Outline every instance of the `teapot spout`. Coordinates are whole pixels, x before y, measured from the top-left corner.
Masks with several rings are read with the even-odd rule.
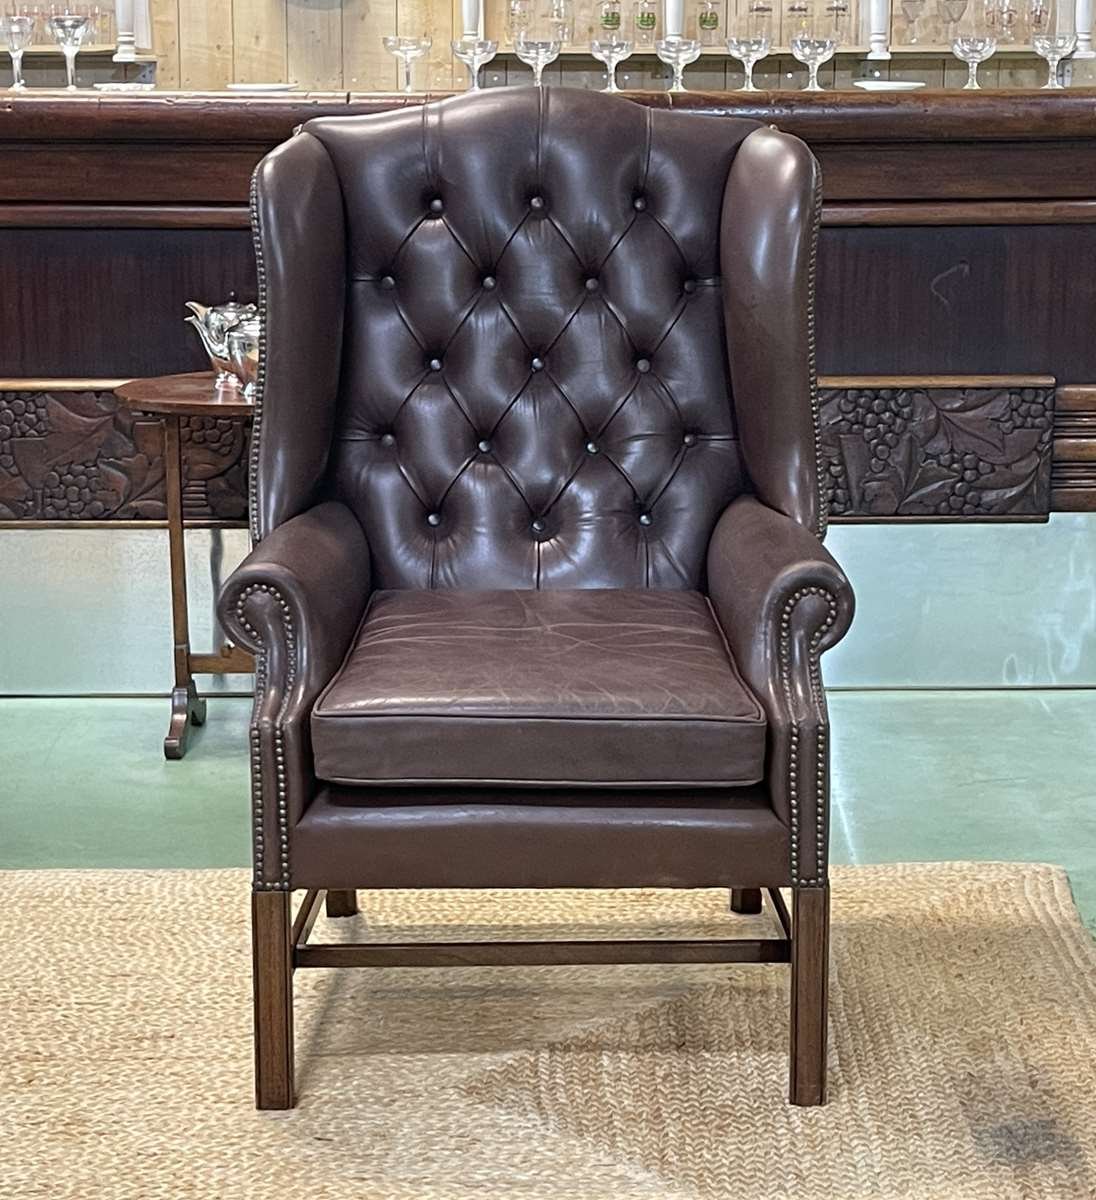
[[[185,323],[193,326],[201,339],[205,348],[211,359],[224,359],[226,352],[226,347],[215,342],[202,319],[197,314],[184,318]],[[192,306],[189,302],[188,307]],[[202,306],[193,306],[197,308]]]

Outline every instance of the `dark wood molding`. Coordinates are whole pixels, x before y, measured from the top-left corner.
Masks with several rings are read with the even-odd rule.
[[[829,227],[862,227],[970,226],[1096,224],[1096,199],[1053,201],[1031,200],[1009,201],[977,201],[865,203],[857,202],[827,203],[822,206],[822,225]]]
[[[243,205],[102,204],[11,203],[0,205],[0,228],[193,229],[248,229],[250,225],[249,208]]]
[[[1056,418],[1051,483],[1051,503],[1055,511],[1096,512],[1096,384],[1060,385],[1057,394],[1058,413]]]

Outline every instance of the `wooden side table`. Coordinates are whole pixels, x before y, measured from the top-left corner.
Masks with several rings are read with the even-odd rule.
[[[214,653],[193,653],[190,646],[187,593],[182,488],[182,446],[180,425],[181,417],[204,417],[246,419],[253,415],[253,404],[236,389],[215,389],[213,373],[205,372],[131,380],[115,389],[120,402],[134,412],[159,416],[162,421],[166,503],[169,541],[174,654],[174,678],[169,729],[164,741],[164,754],[167,759],[181,759],[186,751],[190,726],[205,723],[206,702],[199,696],[193,676],[198,673],[220,674],[253,672],[255,662],[250,654],[227,643]]]

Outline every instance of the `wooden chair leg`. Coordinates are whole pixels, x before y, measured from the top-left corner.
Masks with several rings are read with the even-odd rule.
[[[748,888],[744,889],[731,889],[730,911],[737,914],[759,914],[762,910],[762,891],[758,888]]]
[[[290,1109],[295,1105],[292,993],[293,960],[292,956],[290,895],[289,891],[261,891],[252,894],[255,1076],[256,1108],[264,1110]]]
[[[826,1084],[829,941],[829,886],[816,888],[795,889],[793,893],[793,918],[791,962],[790,1100],[793,1105],[810,1106],[825,1104]]]
[[[358,912],[356,890],[326,890],[325,901],[326,915],[330,918],[337,918],[355,916]]]

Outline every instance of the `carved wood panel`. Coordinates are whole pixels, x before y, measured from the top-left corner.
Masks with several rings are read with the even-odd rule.
[[[48,520],[166,519],[161,425],[157,419],[136,417],[120,406],[112,392],[101,390],[0,391],[0,520]],[[183,418],[184,517],[194,520],[242,520],[247,512],[247,430],[241,422],[215,418]]]
[[[829,485],[830,512],[835,517],[913,517],[923,519],[1044,516],[1049,513],[1054,413],[1054,386],[1021,386],[1013,384],[939,386],[912,381],[895,381],[895,386],[853,386],[854,381],[820,390],[824,469]]]

